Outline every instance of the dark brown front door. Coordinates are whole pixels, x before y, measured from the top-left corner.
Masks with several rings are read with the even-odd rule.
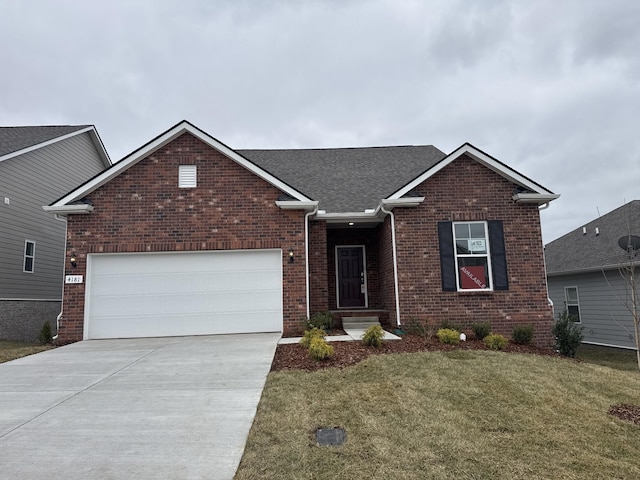
[[[337,256],[338,298],[338,307],[342,308],[349,307],[366,307],[366,283],[364,267],[364,247],[360,246],[354,247],[338,247],[336,252]]]

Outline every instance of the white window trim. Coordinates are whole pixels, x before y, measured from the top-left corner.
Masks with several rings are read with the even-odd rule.
[[[489,237],[488,224],[486,221],[461,221],[459,222],[452,222],[453,246],[455,265],[456,283],[457,291],[462,292],[482,292],[493,291],[493,280],[491,262],[491,254]],[[474,258],[485,257],[486,255],[487,261],[488,287],[483,289],[465,289],[461,288],[460,284],[458,260],[459,257],[467,257]],[[469,254],[467,255],[463,254],[459,255],[457,252],[457,247],[455,231],[455,225],[461,225],[476,224],[483,224],[484,226],[486,247],[486,254],[474,255]]]
[[[35,270],[35,260],[36,246],[36,242],[31,240],[26,239],[24,244],[23,265],[23,272],[32,274]],[[26,261],[28,257],[32,259],[31,265],[32,269],[30,270],[26,270]],[[32,255],[27,255],[27,247],[30,242],[33,246],[33,250]]]
[[[342,308],[345,309],[357,309],[359,308],[364,309],[368,308],[368,284],[367,275],[366,250],[365,245],[336,245],[334,252],[335,261],[336,295],[336,304],[338,309]],[[339,264],[338,249],[340,248],[361,248],[363,257],[364,288],[364,295],[365,305],[362,307],[344,307],[340,306],[339,279]]]
[[[569,315],[568,308],[569,305],[573,306],[577,306],[578,310],[578,322],[572,322],[578,324],[582,324],[582,320],[580,304],[579,295],[579,290],[578,286],[564,286],[564,299],[565,309]],[[575,289],[576,295],[576,299],[575,303],[569,303],[567,292],[568,289]]]
[[[178,184],[179,188],[197,188],[197,165],[179,165],[179,173]]]

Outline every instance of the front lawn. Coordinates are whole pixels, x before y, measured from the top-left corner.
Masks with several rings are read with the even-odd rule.
[[[51,345],[46,345],[0,340],[0,363],[6,362],[12,360],[29,355],[41,352],[53,348]]]
[[[611,404],[640,404],[640,374],[554,357],[486,351],[459,350],[372,356],[354,366],[310,372],[295,370],[270,373],[236,478],[355,479],[371,478],[388,479],[531,479],[640,478],[640,427],[607,414]],[[318,427],[337,427],[346,429],[347,441],[342,447],[320,447],[316,445],[314,432]]]
[[[577,358],[587,362],[622,370],[633,371],[638,371],[638,364],[635,350],[617,348],[586,344],[581,344],[577,352]]]

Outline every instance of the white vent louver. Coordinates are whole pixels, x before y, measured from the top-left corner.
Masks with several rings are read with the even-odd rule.
[[[195,188],[197,185],[197,169],[196,165],[179,165],[179,188]]]

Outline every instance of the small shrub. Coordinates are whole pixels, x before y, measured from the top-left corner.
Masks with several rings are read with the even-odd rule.
[[[39,338],[39,342],[44,345],[44,344],[48,344],[52,343],[52,335],[50,323],[47,321],[45,321],[40,331]]]
[[[410,332],[420,336],[427,342],[434,336],[435,332],[435,325],[429,324],[428,320],[424,319],[419,319],[411,318],[408,323],[408,327]]]
[[[499,334],[491,333],[483,339],[484,344],[491,350],[502,350],[508,343],[507,338]]]
[[[384,331],[380,325],[372,325],[366,330],[363,336],[362,341],[365,345],[370,346],[377,348],[381,346],[383,342],[384,335]]]
[[[311,339],[309,350],[309,354],[311,358],[318,361],[323,360],[333,355],[334,348],[325,341],[324,338],[319,337],[315,337]]]
[[[472,324],[472,330],[476,339],[482,340],[488,335],[489,335],[491,331],[491,327],[489,322],[477,322]]]
[[[531,325],[516,325],[513,330],[513,339],[516,344],[523,345],[529,345],[533,339],[534,331],[534,327]]]
[[[457,330],[458,332],[462,329],[448,319],[445,319],[441,321],[440,325],[440,329],[442,329]]]
[[[304,347],[309,348],[313,339],[316,338],[324,339],[325,332],[321,329],[317,328],[311,328],[310,330],[306,330],[303,335],[299,343],[303,345]]]
[[[556,343],[556,350],[563,355],[571,357],[575,357],[578,348],[583,338],[582,332],[583,328],[575,323],[574,318],[566,310],[560,314],[559,319],[554,325],[552,330]]]
[[[440,342],[445,344],[458,345],[460,342],[460,332],[454,329],[442,328],[437,331],[437,336]]]
[[[317,312],[312,315],[310,319],[307,320],[307,328],[309,329],[316,328],[324,330],[326,332],[331,331],[333,327],[333,317],[331,312],[326,311],[324,312]]]

